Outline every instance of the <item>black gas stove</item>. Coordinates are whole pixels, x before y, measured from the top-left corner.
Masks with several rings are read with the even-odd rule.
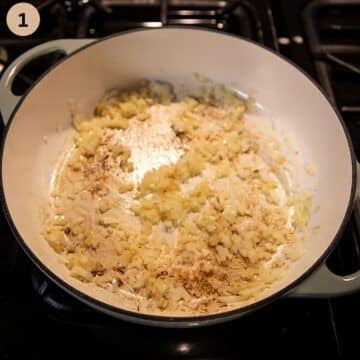
[[[62,358],[69,357],[94,358],[145,357],[168,358],[173,356],[195,358],[246,358],[315,356],[360,358],[358,343],[358,332],[360,321],[360,294],[355,294],[339,299],[283,299],[241,319],[212,327],[180,330],[151,328],[120,321],[98,313],[69,296],[38,272],[18,247],[2,215],[0,219],[1,238],[0,245],[0,357],[5,359],[30,357],[43,358]],[[247,0],[230,1],[220,0],[64,0],[29,1],[38,7],[41,15],[41,26],[30,38],[19,38],[6,30],[5,14],[14,1],[2,0],[0,4],[0,74],[9,63],[24,51],[42,42],[59,38],[97,38],[127,29],[143,27],[159,27],[167,25],[187,25],[208,27],[252,39],[283,54],[301,67],[319,82],[342,115],[348,127],[358,158],[360,154],[360,1],[342,0],[293,1]],[[337,274],[344,275],[360,269],[360,241],[359,230],[353,217],[336,249],[328,260],[329,267]],[[43,72],[64,55],[53,52],[36,60],[26,66],[18,76],[13,86],[14,94],[23,94]]]

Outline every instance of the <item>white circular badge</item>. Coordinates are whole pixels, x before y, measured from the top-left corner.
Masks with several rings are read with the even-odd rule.
[[[9,10],[7,14],[6,19],[7,25],[10,31],[16,35],[21,36],[28,36],[32,34],[36,31],[39,26],[40,22],[40,15],[36,7],[29,3],[24,2],[20,2],[12,6]]]

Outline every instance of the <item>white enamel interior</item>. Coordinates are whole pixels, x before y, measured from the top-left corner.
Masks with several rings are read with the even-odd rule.
[[[70,127],[69,102],[75,102],[83,109],[91,109],[92,104],[108,89],[115,87],[126,87],[141,79],[149,78],[174,82],[189,83],[193,80],[192,74],[196,72],[246,93],[255,95],[257,100],[276,117],[281,128],[295,134],[295,144],[304,158],[316,165],[314,205],[320,205],[320,210],[313,216],[312,223],[320,226],[319,235],[311,237],[306,255],[292,267],[285,280],[269,293],[289,284],[306,272],[325,251],[337,232],[345,214],[350,198],[352,179],[351,155],[344,131],[334,111],[322,94],[304,75],[284,60],[256,45],[237,38],[209,31],[172,28],[133,32],[110,38],[95,44],[73,55],[46,75],[32,90],[19,108],[10,126],[6,140],[2,168],[5,199],[14,224],[27,245],[41,262],[60,278],[90,296],[109,304],[119,307],[123,306],[114,296],[94,287],[79,282],[69,275],[57,256],[40,235],[39,208],[49,192],[49,185],[56,161],[64,145],[64,137],[57,130]],[[48,138],[46,143],[43,139],[45,134]]]

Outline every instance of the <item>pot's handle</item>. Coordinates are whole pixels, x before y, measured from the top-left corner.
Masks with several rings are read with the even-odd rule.
[[[360,290],[360,270],[350,275],[340,276],[333,273],[329,270],[326,264],[324,264],[307,279],[299,285],[292,291],[289,294],[290,297],[328,298],[346,295],[354,292]]]
[[[295,288],[289,295],[293,297],[333,297],[345,295],[360,290],[360,270],[350,275],[342,276],[337,275],[331,272],[325,263],[307,279]],[[360,227],[360,163],[356,162],[357,184],[354,207],[354,215],[357,227]]]
[[[68,55],[87,44],[94,41],[94,39],[62,39],[60,40],[55,40],[44,43],[28,50],[12,62],[6,69],[2,75],[0,81],[0,102],[1,106],[0,110],[4,124],[7,123],[18,102],[20,101],[21,97],[13,94],[11,90],[13,82],[18,73],[22,70],[22,68],[32,60],[43,55],[56,51],[60,51],[67,55]]]

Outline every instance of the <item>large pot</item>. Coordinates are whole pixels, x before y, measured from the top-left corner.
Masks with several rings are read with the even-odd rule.
[[[182,327],[212,324],[235,318],[268,304],[281,296],[330,296],[344,294],[360,288],[360,273],[340,277],[331,273],[323,263],[335,245],[350,216],[355,196],[356,164],[351,142],[343,122],[318,86],[308,77],[288,61],[275,53],[247,40],[212,31],[187,28],[170,27],[159,29],[129,31],[97,41],[89,40],[56,40],[38,46],[26,52],[11,64],[3,74],[0,84],[0,108],[6,127],[1,150],[1,200],[10,226],[17,240],[32,261],[51,279],[67,292],[94,308],[118,318],[140,323],[159,326]],[[321,207],[312,220],[321,227],[319,234],[310,239],[308,251],[287,274],[285,280],[256,302],[241,308],[214,315],[191,317],[176,317],[156,316],[127,311],[116,302],[116,298],[99,288],[82,283],[70,276],[66,269],[58,260],[57,256],[40,235],[39,209],[44,198],[48,197],[50,183],[55,163],[63,144],[65,134],[56,130],[70,126],[69,101],[74,101],[88,109],[105,90],[118,86],[125,86],[139,79],[153,78],[176,82],[190,82],[195,71],[216,81],[235,86],[244,93],[256,93],[257,101],[279,118],[284,128],[294,133],[299,140],[300,151],[309,155],[317,166],[316,181],[316,190],[313,201]],[[34,58],[56,50],[64,51],[68,56],[49,71],[22,98],[14,96],[10,90],[14,78],[24,65]],[[43,141],[44,134],[49,135],[47,143]]]

